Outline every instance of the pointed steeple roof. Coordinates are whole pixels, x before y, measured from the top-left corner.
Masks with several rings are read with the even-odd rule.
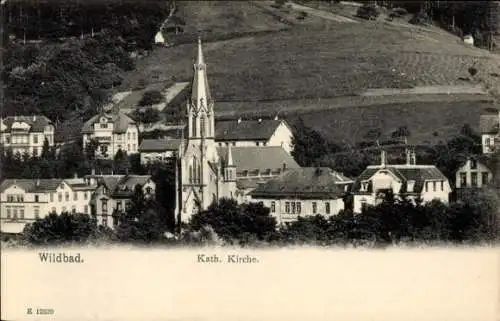
[[[198,38],[198,52],[197,61],[194,65],[194,75],[192,89],[191,100],[191,104],[195,109],[197,111],[204,108],[207,108],[211,101],[211,97],[209,88],[208,83],[206,71],[206,65],[204,59],[201,42],[201,38]]]

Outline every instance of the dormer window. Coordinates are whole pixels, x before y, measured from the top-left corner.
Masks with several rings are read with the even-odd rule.
[[[477,169],[477,161],[475,160],[470,160],[470,168],[473,169]]]
[[[407,191],[409,192],[413,192],[414,190],[415,181],[413,180],[409,180],[407,183]]]
[[[105,129],[109,128],[108,127],[108,124],[106,123],[101,123],[100,126],[100,128]]]
[[[146,192],[147,194],[151,194],[152,192],[152,188],[148,186],[147,188],[146,186]]]
[[[367,191],[368,189],[368,182],[362,182],[361,185],[361,191]]]

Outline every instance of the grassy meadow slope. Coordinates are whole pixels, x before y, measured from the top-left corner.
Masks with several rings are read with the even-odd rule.
[[[299,108],[308,124],[327,133],[332,140],[359,136],[350,132],[361,126],[371,129],[369,122],[356,123],[356,119],[366,118],[367,107],[350,106],[349,110],[334,110],[327,106],[320,112],[314,101],[344,96],[355,97],[370,88],[412,88],[420,86],[453,85],[467,85],[468,69],[473,66],[479,70],[476,78],[488,79],[490,86],[498,85],[500,79],[491,75],[500,74],[498,57],[479,49],[466,46],[457,38],[444,32],[408,27],[404,28],[380,21],[362,21],[358,23],[340,23],[332,21],[319,21],[317,17],[308,16],[302,22],[291,25],[282,23],[263,6],[251,2],[204,1],[179,3],[187,25],[186,32],[194,34],[198,27],[203,35],[209,33],[222,35],[237,30],[250,32],[268,29],[276,32],[245,36],[233,39],[205,43],[204,50],[212,94],[220,104],[228,106],[233,102],[284,101],[288,103],[309,101],[311,105]],[[480,112],[484,106],[470,102],[441,104],[442,97],[437,97],[435,102],[420,102],[418,107],[407,102],[403,104],[387,96],[381,101],[373,103],[378,106],[369,112],[370,116],[380,120],[391,116],[394,120],[376,122],[377,126],[395,122],[408,123],[412,132],[426,131],[424,136],[435,131],[449,133],[466,123],[477,126],[477,117],[468,115]],[[174,78],[179,81],[190,81],[196,52],[195,44],[191,43],[165,48],[158,48],[148,57],[138,63],[138,70],[128,77],[131,88],[139,78],[149,82]],[[350,125],[337,127],[331,125],[332,121]],[[270,105],[271,110],[261,111],[268,114],[275,112]],[[343,133],[336,134],[332,130],[337,128]]]

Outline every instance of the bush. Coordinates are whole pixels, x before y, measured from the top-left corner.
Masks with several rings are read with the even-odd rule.
[[[380,14],[380,10],[377,6],[373,5],[364,5],[358,9],[356,15],[358,17],[369,20],[376,20]]]
[[[138,104],[140,106],[149,106],[153,105],[158,104],[164,101],[164,97],[162,93],[159,91],[155,90],[151,90],[145,92],[142,97]]]
[[[390,11],[389,16],[391,18],[400,18],[407,14],[408,14],[407,10],[403,8],[395,8]]]
[[[416,13],[410,20],[409,23],[416,25],[427,25],[430,20],[429,16],[424,12],[418,12],[420,13]]]

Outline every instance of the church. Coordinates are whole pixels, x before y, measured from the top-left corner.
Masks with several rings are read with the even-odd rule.
[[[213,202],[222,198],[232,198],[240,202],[248,201],[247,194],[259,185],[282,174],[286,170],[300,167],[289,153],[281,146],[237,146],[233,144],[217,144],[215,135],[216,131],[215,124],[214,100],[210,93],[207,75],[207,68],[204,58],[200,39],[199,38],[197,57],[194,67],[194,73],[191,96],[187,103],[187,127],[185,133],[186,137],[179,139],[173,139],[170,145],[177,161],[176,182],[177,187],[176,216],[178,222],[187,222],[193,214],[206,209]]]

